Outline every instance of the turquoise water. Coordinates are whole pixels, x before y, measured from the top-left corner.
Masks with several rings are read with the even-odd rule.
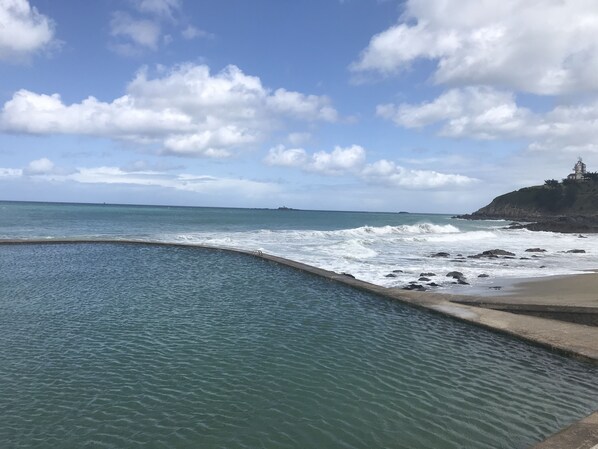
[[[450,223],[450,215],[428,214],[405,214],[288,210],[182,207],[48,203],[0,202],[0,238],[31,237],[98,236],[107,237],[136,236],[149,236],[153,238],[178,233],[252,231],[263,229],[276,230],[326,230],[349,229],[364,226],[379,227],[419,223],[423,221],[438,224]],[[479,223],[461,221],[463,226],[474,228],[479,227]]]
[[[0,245],[0,447],[189,448],[524,448],[597,408],[596,385],[598,369],[509,338],[395,303],[271,263],[243,255],[199,249],[138,245],[81,243],[64,245]]]

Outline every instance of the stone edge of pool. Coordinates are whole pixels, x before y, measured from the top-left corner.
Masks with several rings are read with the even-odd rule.
[[[495,310],[450,301],[459,300],[459,295],[411,291],[379,286],[348,276],[259,251],[252,251],[232,248],[186,243],[156,242],[136,240],[87,239],[0,239],[0,245],[33,244],[127,244],[195,248],[244,254],[283,265],[361,290],[444,315],[490,330],[500,332],[568,356],[598,364],[598,327],[594,327]],[[598,449],[598,411],[560,431],[531,449],[564,449],[568,448],[585,449]]]

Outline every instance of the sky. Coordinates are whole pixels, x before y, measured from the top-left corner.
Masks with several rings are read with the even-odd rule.
[[[598,8],[596,0],[159,0],[0,0],[0,200],[275,208],[281,206],[303,209],[456,213],[471,212],[489,203],[495,196],[519,188],[566,177],[580,156],[590,171],[598,171]]]

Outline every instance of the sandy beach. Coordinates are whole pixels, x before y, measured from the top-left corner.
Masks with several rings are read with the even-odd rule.
[[[583,274],[566,276],[552,276],[544,278],[522,279],[496,279],[494,288],[501,287],[498,289],[474,290],[475,294],[467,295],[452,295],[448,298],[451,302],[517,314],[576,324],[596,328],[598,324],[598,273],[594,271]],[[550,327],[550,321],[545,325]]]
[[[585,307],[598,307],[598,272],[589,272],[584,274],[565,276],[551,276],[543,278],[504,280],[496,281],[497,286],[503,285],[502,290],[487,290],[484,294],[484,302],[490,303],[513,304],[524,304]]]

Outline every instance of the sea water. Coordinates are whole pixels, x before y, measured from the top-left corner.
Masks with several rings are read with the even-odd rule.
[[[308,448],[501,449],[526,448],[598,407],[596,366],[578,362],[525,343],[341,285],[251,256],[199,248],[116,243],[0,245],[0,448]],[[150,235],[156,225],[166,235],[179,225],[188,234],[201,212],[183,210],[176,226],[150,209],[112,208],[105,212],[83,208],[83,216],[64,217],[62,230],[56,216],[36,215],[37,219],[17,225],[32,235],[63,235],[76,229],[79,235]],[[330,227],[329,217],[316,217],[305,227]],[[245,227],[228,222],[217,226]],[[396,225],[379,223],[377,228]]]
[[[508,221],[468,221],[453,218],[449,215],[243,209],[29,203],[0,202],[0,239],[29,238],[128,239],[210,245],[263,252],[288,258],[332,271],[349,273],[360,279],[387,287],[400,287],[418,279],[423,271],[437,274],[434,280],[442,290],[459,288],[459,292],[467,293],[469,289],[495,286],[495,280],[505,278],[526,278],[577,273],[598,268],[598,234],[579,235],[506,229]],[[514,258],[476,259],[467,257],[492,249],[504,249],[515,254]],[[455,270],[463,273],[472,287],[455,285],[443,275]],[[540,253],[525,252],[532,247],[547,250]],[[450,253],[449,257],[431,257],[438,252]],[[585,253],[566,253],[573,249],[583,249]],[[479,278],[479,274],[488,274],[488,278]]]

